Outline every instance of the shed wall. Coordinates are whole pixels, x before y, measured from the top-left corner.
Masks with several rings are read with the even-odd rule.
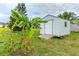
[[[43,34],[51,34],[52,36],[53,32],[52,34],[53,28],[52,29],[53,24],[52,26],[52,21],[48,21],[47,23],[43,23],[40,25],[41,27],[40,33]]]
[[[69,21],[61,20],[57,20],[59,21],[54,21],[53,26],[53,35],[56,36],[61,36],[68,35],[70,32],[70,22]],[[65,28],[65,22],[67,22],[67,26]]]

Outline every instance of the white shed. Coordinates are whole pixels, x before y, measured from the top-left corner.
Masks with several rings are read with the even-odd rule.
[[[58,36],[58,37],[70,34],[70,21],[62,19],[52,15],[46,15],[43,19],[48,21],[49,22],[40,24],[41,27],[40,34],[46,34],[54,36]]]

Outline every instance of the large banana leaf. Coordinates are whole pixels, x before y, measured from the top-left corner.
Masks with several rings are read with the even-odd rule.
[[[16,26],[21,27],[19,28],[23,27],[29,23],[29,22],[28,18],[22,15],[17,11],[15,10],[10,11],[12,12],[12,16],[11,17],[16,20],[16,21],[12,27],[12,29]]]
[[[23,25],[24,27],[24,24],[22,20],[17,26],[21,28]]]
[[[28,35],[26,35],[30,38],[28,39],[32,39],[33,37],[37,37],[38,35],[37,34],[39,30],[40,29],[30,29],[32,30],[28,31]]]
[[[12,29],[16,26],[18,25],[19,20],[17,20],[12,27]]]

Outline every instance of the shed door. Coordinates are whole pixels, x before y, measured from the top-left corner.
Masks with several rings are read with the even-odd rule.
[[[52,21],[48,21],[45,25],[45,34],[52,34],[53,29],[52,28],[53,24],[52,26]]]

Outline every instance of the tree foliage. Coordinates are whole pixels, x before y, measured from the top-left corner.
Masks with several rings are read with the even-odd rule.
[[[17,7],[13,10],[15,10],[19,12],[21,14],[25,16],[26,16],[27,19],[27,16],[26,11],[27,13],[26,7],[24,3],[18,3]],[[13,14],[11,14],[10,19],[10,21],[8,25],[8,26],[11,30],[14,24],[17,20],[13,18]],[[22,31],[22,27],[15,26],[13,29],[13,31]],[[18,21],[24,20],[24,19],[22,19]],[[16,16],[18,16],[17,13]],[[25,20],[25,21],[26,21],[27,20]],[[21,23],[22,23],[22,22],[21,21]]]
[[[27,12],[25,3],[18,3],[17,7],[14,9],[16,10],[21,14],[26,16],[27,14],[26,15]]]
[[[31,43],[31,39],[38,37],[40,35],[35,34],[39,32],[38,29],[40,29],[40,23],[46,23],[48,21],[45,21],[38,17],[34,18],[30,20],[25,16],[21,14],[16,10],[11,10],[12,16],[11,15],[12,19],[16,20],[15,21],[11,29],[12,30],[16,27],[22,28],[23,32],[21,33],[25,32],[26,34],[26,41],[25,39],[25,38],[23,38],[20,40],[24,42],[27,41],[28,42],[24,45],[26,46],[27,44],[27,48],[29,52],[30,51],[32,50]],[[23,40],[24,40],[25,41],[23,41]]]
[[[72,22],[78,18],[74,17],[77,15],[73,12],[68,12],[66,11],[64,12],[63,13],[58,15],[59,18],[60,16],[60,18],[68,20],[72,23],[74,23]]]
[[[23,30],[25,30],[26,26],[27,28],[29,24],[27,23],[29,22],[28,17],[24,17],[26,16],[20,14],[17,10],[11,10],[12,14],[11,18],[15,20],[15,21],[11,29],[13,30],[15,27],[18,27],[22,29]]]
[[[13,30],[16,26],[17,27],[21,28],[25,30],[25,29],[28,30],[29,28],[29,31],[32,27],[32,29],[36,28],[40,28],[40,23],[46,23],[48,21],[45,21],[38,17],[34,18],[30,20],[29,21],[28,17],[26,17],[18,12],[19,11],[13,10],[11,10],[12,14],[11,18],[12,16],[12,19],[15,19],[15,22],[13,26],[12,27]]]

